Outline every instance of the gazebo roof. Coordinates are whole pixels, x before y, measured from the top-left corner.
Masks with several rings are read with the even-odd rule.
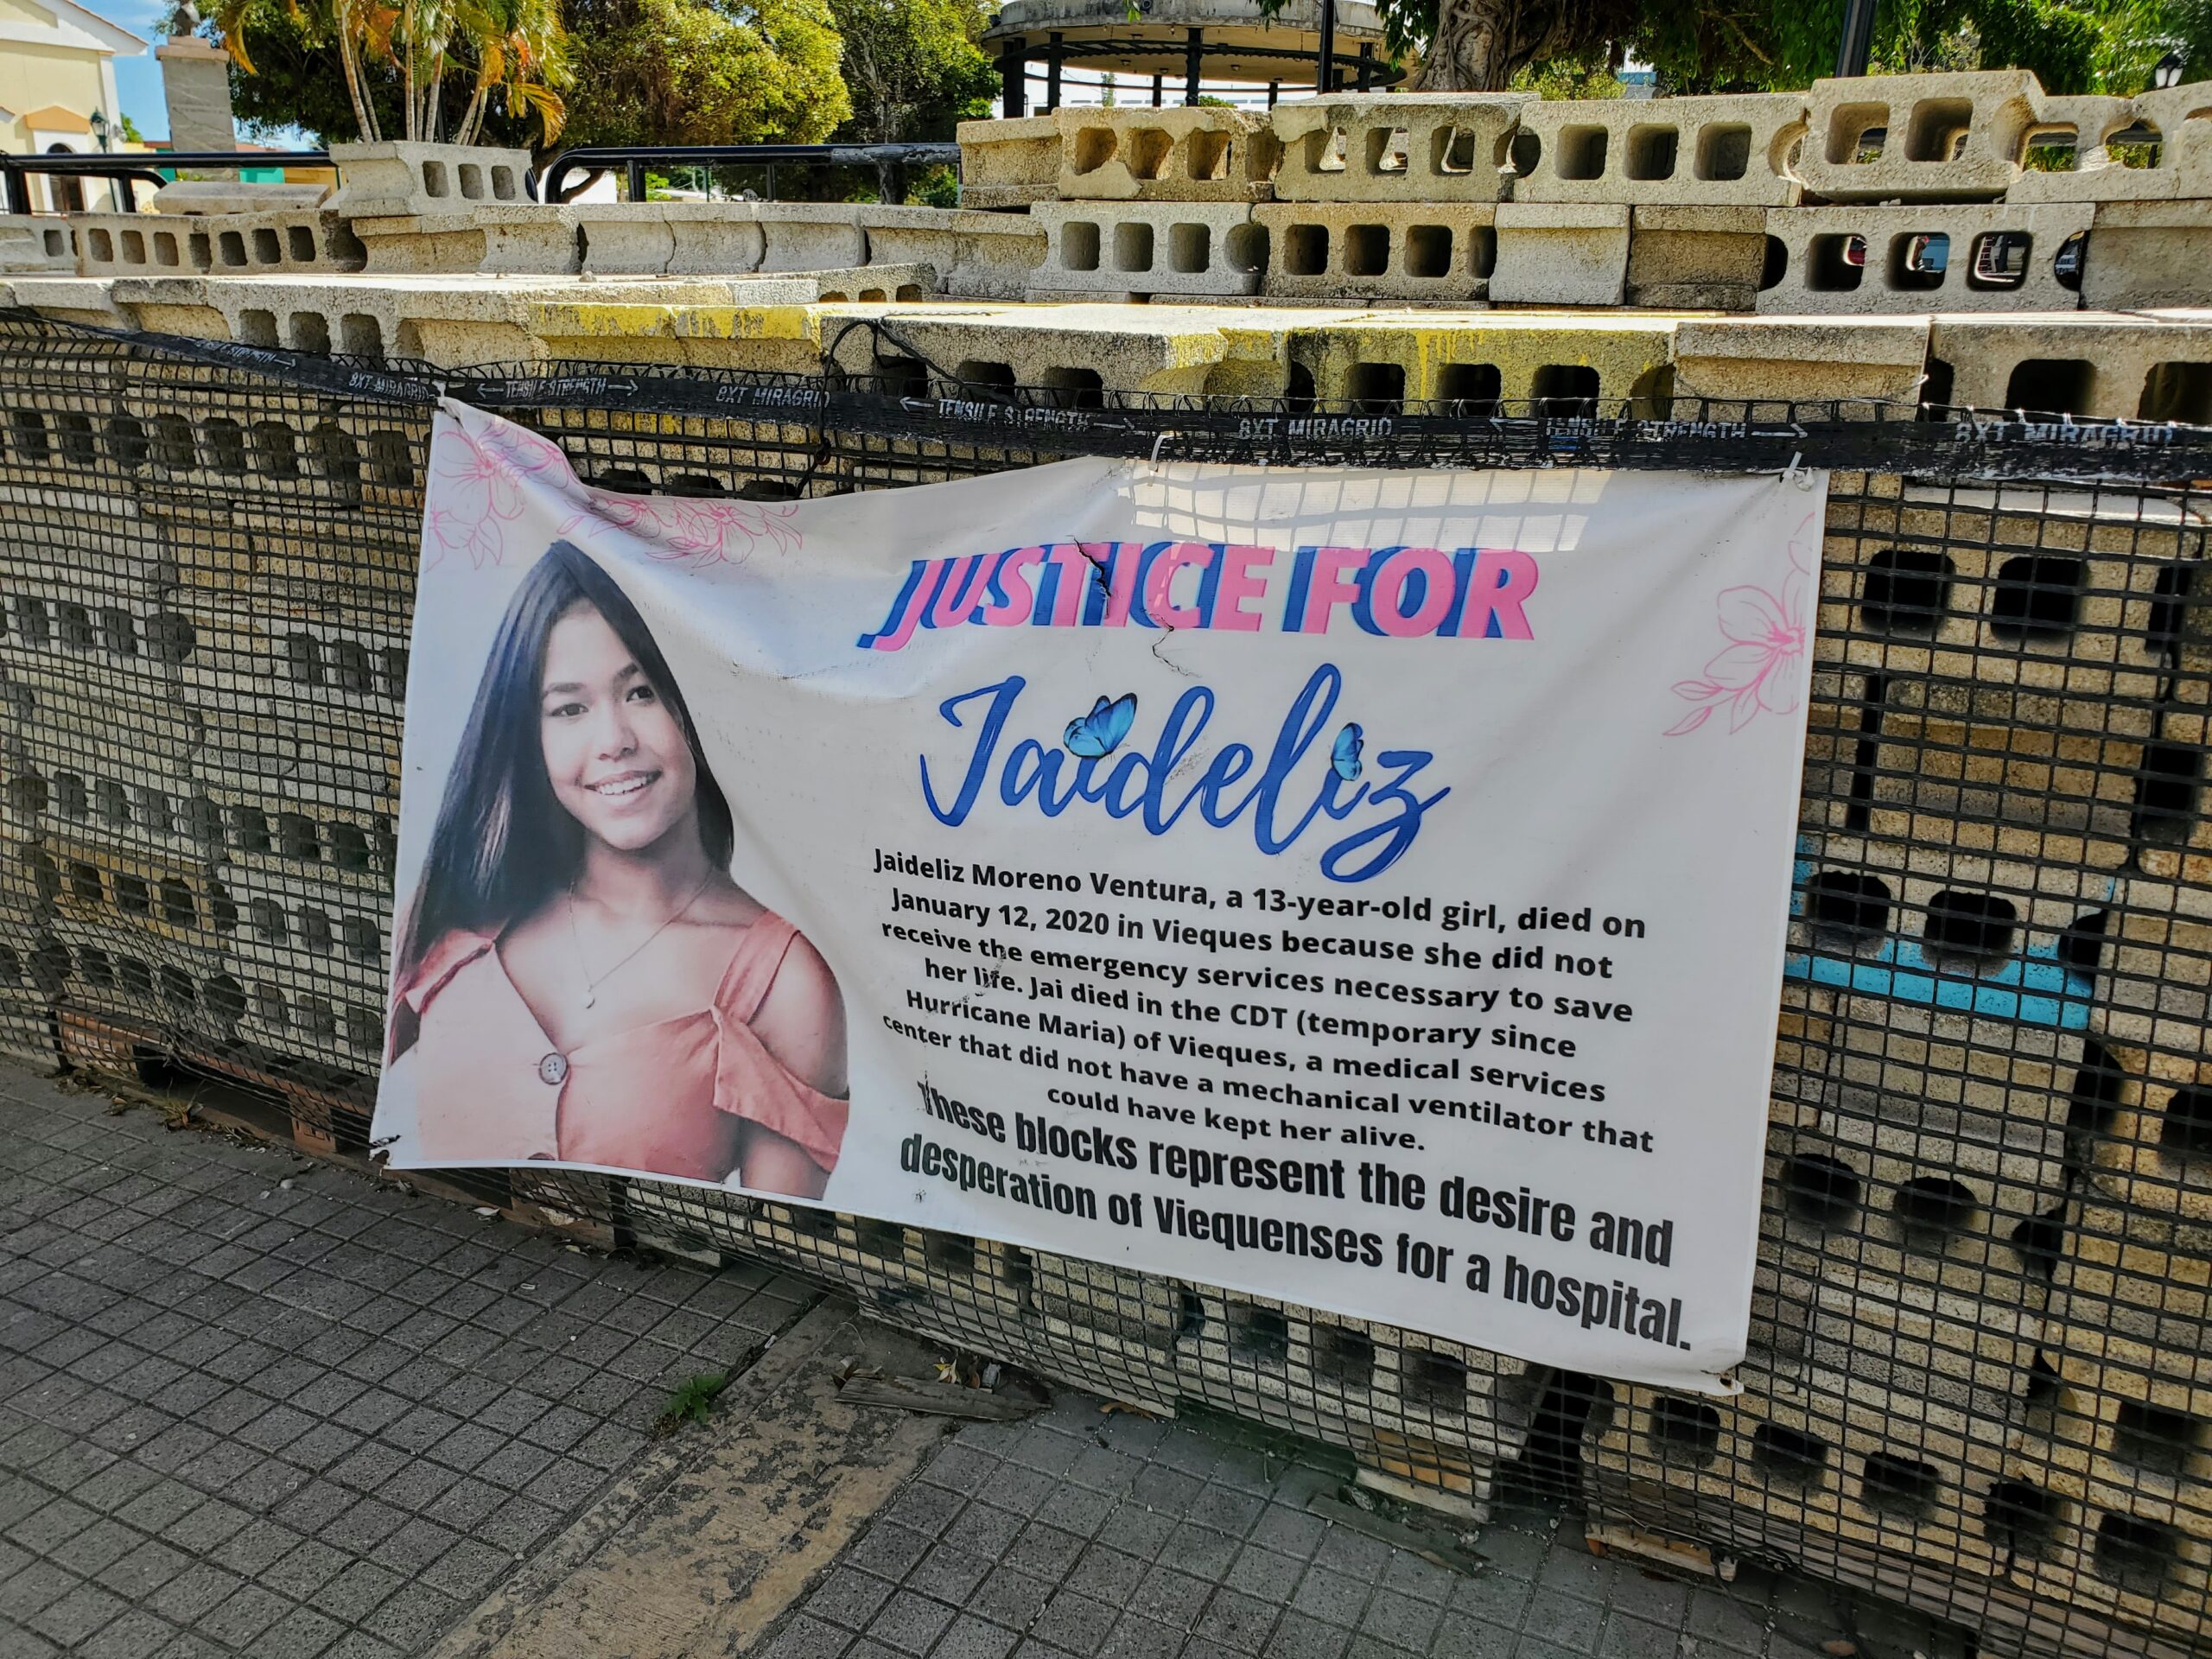
[[[1064,60],[1086,70],[1133,75],[1184,75],[1191,30],[1203,31],[1204,73],[1208,79],[1253,81],[1308,79],[1319,46],[1319,0],[1287,0],[1273,17],[1263,13],[1256,0],[1138,0],[1138,16],[1131,22],[1127,0],[1008,0],[982,39],[987,50],[1000,54],[1013,47],[1041,57],[1057,32]],[[1363,0],[1338,0],[1336,9],[1336,50],[1341,62],[1370,44],[1380,53],[1382,29],[1374,7]]]

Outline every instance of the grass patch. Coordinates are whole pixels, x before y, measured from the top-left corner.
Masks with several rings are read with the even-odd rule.
[[[686,1422],[702,1423],[708,1420],[716,1400],[734,1379],[730,1372],[692,1375],[671,1391],[667,1404],[654,1421],[652,1431],[656,1438],[665,1438],[674,1433]]]

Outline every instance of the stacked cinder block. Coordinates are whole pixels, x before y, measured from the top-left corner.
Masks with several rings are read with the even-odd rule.
[[[2195,88],[2170,88],[2136,99],[2049,97],[2026,70],[1821,80],[1807,93],[1574,102],[1486,95],[1334,95],[1279,103],[1266,124],[1231,111],[1077,111],[960,129],[971,204],[1060,219],[1070,202],[1118,202],[1127,213],[1089,212],[1073,265],[1054,255],[1029,290],[1037,298],[1249,294],[1282,298],[1740,310],[1780,315],[2022,312],[2189,305],[2202,300],[2212,243],[2212,156]],[[1163,238],[1166,202],[1249,205],[1256,255],[1194,284],[1198,270],[1103,254],[1124,224],[1132,250]]]
[[[1783,313],[2120,309],[2196,302],[2202,297],[2202,258],[2212,247],[2204,210],[2207,137],[2184,118],[2201,99],[2201,89],[2179,88],[2136,99],[2049,98],[2025,70],[1819,81],[1808,94],[1808,129],[1794,168],[1810,198],[1828,205],[1770,213],[1770,263],[1758,309]]]
[[[378,1063],[407,619],[419,537],[419,423],[283,407],[184,413],[177,397],[92,384],[8,409],[0,551],[8,572],[0,663],[10,714],[3,749],[11,905],[29,907],[30,950],[64,1006],[130,1026],[158,1023],[213,1050],[246,1044],[360,1077]]]

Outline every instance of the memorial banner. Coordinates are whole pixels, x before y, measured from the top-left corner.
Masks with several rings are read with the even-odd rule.
[[[550,442],[452,404],[435,430],[409,688],[388,1054],[373,1136],[397,1167],[550,1166],[690,1181],[1042,1249],[1376,1319],[1605,1376],[1720,1392],[1745,1350],[1791,874],[1825,476],[1293,469],[1081,460],[959,482],[791,502],[625,495],[582,484]]]

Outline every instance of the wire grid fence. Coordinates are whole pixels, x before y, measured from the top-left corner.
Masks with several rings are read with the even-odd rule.
[[[959,385],[878,340],[868,373],[823,380],[607,367],[429,372],[0,322],[0,802],[9,847],[0,866],[0,1042],[20,1057],[162,1079],[182,1068],[258,1090],[308,1147],[364,1156],[381,1027],[407,637],[430,410],[440,385],[556,437],[584,479],[610,488],[781,499],[994,472],[1077,451],[1378,464],[1833,466],[1790,951],[1780,1005],[1758,1289],[1740,1397],[1711,1401],[1555,1371],[1414,1332],[1004,1244],[638,1179],[470,1171],[447,1182],[476,1200],[585,1220],[610,1238],[763,1254],[850,1288],[887,1319],[1143,1405],[1217,1408],[1347,1450],[1368,1480],[1476,1511],[1503,1491],[1564,1493],[1598,1516],[1871,1588],[1979,1630],[1984,1652],[2212,1652],[2212,824],[2201,811],[2212,694],[2212,592],[2196,580],[2212,514],[2212,433],[1889,409],[1230,405],[1121,398],[1088,388]]]

